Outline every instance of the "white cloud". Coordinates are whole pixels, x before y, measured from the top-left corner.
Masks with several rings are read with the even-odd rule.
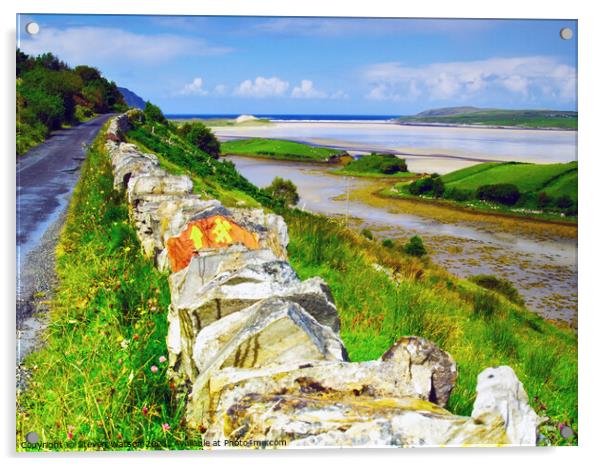
[[[339,99],[348,99],[349,97],[349,95],[345,92],[341,90],[337,90],[337,91],[331,94],[330,97],[332,99],[338,100]]]
[[[243,97],[263,98],[264,97],[274,97],[283,96],[289,88],[289,83],[277,77],[266,78],[261,76],[257,76],[254,81],[250,80],[245,80],[234,90],[234,94]]]
[[[231,49],[224,47],[217,47],[209,45],[204,39],[170,34],[140,34],[116,28],[92,27],[85,26],[60,29],[43,27],[37,35],[22,39],[20,46],[24,52],[34,55],[50,52],[72,65],[83,64],[92,64],[97,66],[108,63],[149,64],[165,62],[176,57],[210,55],[229,53]]]
[[[227,86],[223,84],[217,84],[214,89],[214,93],[217,95],[222,95],[226,94],[227,90]]]
[[[191,82],[187,84],[181,89],[176,93],[179,95],[195,95],[201,96],[209,94],[207,90],[203,89],[203,79],[200,77],[195,77]]]
[[[543,95],[567,100],[574,99],[577,75],[574,67],[563,64],[552,57],[536,56],[532,57],[496,58],[474,61],[437,63],[416,67],[403,66],[397,62],[381,63],[368,66],[364,69],[363,78],[372,86],[366,97],[375,100],[414,100],[419,97],[425,97],[432,100],[456,100],[464,98],[474,98],[486,93],[497,92],[520,98],[530,98]]]
[[[305,79],[301,81],[300,85],[293,88],[291,95],[291,97],[295,98],[318,99],[326,98],[328,96],[325,92],[317,90],[311,80],[305,80]]]

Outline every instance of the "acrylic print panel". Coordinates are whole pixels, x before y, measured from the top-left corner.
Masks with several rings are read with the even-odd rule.
[[[50,15],[24,14],[17,17],[17,295],[18,339],[17,450],[22,451],[181,449],[224,449],[423,446],[541,446],[577,444],[577,151],[576,48],[578,33],[576,20],[490,20]]]

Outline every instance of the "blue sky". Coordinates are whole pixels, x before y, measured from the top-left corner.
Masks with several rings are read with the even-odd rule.
[[[460,105],[507,108],[546,108],[576,110],[577,22],[570,20],[458,20],[232,17],[102,16],[88,15],[29,15],[20,16],[19,46],[27,53],[35,55],[49,50],[71,65],[86,64],[96,66],[110,79],[159,105],[167,113],[225,113],[364,114],[409,115],[429,108]],[[40,32],[32,37],[24,32],[24,25],[31,21],[40,23]],[[561,40],[559,32],[562,27],[571,27],[575,34],[572,41]]]

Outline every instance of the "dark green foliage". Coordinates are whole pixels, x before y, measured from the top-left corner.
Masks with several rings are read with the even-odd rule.
[[[418,235],[411,237],[409,241],[404,245],[404,250],[407,254],[418,257],[421,257],[427,254],[427,252],[422,240]]]
[[[16,53],[17,71],[17,84],[16,88],[17,106],[17,153],[22,154],[31,147],[44,140],[52,130],[60,128],[63,123],[73,124],[88,118],[94,113],[104,113],[124,108],[123,98],[114,83],[103,78],[97,69],[86,66],[79,66],[73,69],[53,55],[49,53],[32,58],[18,49]]]
[[[212,131],[203,124],[199,122],[195,122],[191,123],[186,123],[178,127],[177,132],[180,136],[201,150],[212,156],[213,158],[218,159],[220,152],[220,144]]]
[[[497,277],[493,275],[486,275],[476,275],[468,278],[473,282],[480,286],[489,290],[498,292],[516,304],[523,305],[524,301],[513,283],[506,279]]]
[[[574,201],[567,195],[563,195],[559,197],[558,197],[556,201],[556,206],[561,209],[569,209],[575,205]]]
[[[293,182],[289,180],[286,180],[280,177],[275,177],[272,183],[265,190],[269,195],[275,199],[282,200],[285,205],[294,205],[298,203],[299,199],[297,188]]]
[[[372,240],[374,239],[374,235],[373,234],[369,229],[365,228],[361,230],[361,235],[370,240]]]
[[[520,193],[516,185],[507,183],[499,184],[484,185],[479,187],[476,192],[477,199],[495,202],[506,205],[512,205],[516,204],[520,197]]]
[[[265,206],[274,207],[278,204],[265,191],[258,188],[237,172],[233,163],[227,160],[215,160],[208,154],[184,140],[180,140],[174,132],[171,126],[145,122],[143,118],[137,118],[133,128],[128,132],[128,136],[141,143],[149,149],[163,156],[169,161],[204,179],[210,179],[223,188],[244,192]],[[213,190],[209,184],[205,188],[207,193],[213,197],[219,197],[218,192]]]
[[[445,190],[444,184],[441,178],[438,174],[432,174],[432,175],[419,179],[411,183],[408,188],[411,194],[416,195],[422,195],[426,194],[438,198],[442,196]]]
[[[543,209],[547,208],[551,203],[553,201],[547,193],[542,191],[537,196],[537,204],[538,208]]]
[[[390,249],[394,248],[395,245],[393,241],[392,240],[387,238],[388,239],[384,239],[382,242],[383,247]]]
[[[144,109],[144,113],[147,121],[152,122],[163,124],[167,124],[167,120],[159,107],[155,105],[150,102],[146,102],[146,105]]]
[[[468,191],[453,187],[445,190],[444,197],[450,199],[461,202],[469,200],[471,197],[471,193]]]
[[[374,152],[369,155],[361,157],[352,161],[345,167],[345,171],[349,172],[366,173],[380,173],[386,175],[391,175],[408,171],[406,161],[397,157],[393,154],[385,153],[374,153]]]

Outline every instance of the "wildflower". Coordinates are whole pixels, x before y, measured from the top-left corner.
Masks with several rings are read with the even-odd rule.
[[[162,423],[162,427],[163,431],[169,431],[170,429],[170,425],[168,423],[164,423],[163,425]]]
[[[138,334],[134,334],[133,336],[133,340],[137,341],[139,339],[139,335]]]
[[[69,432],[68,430],[67,435],[68,440],[72,440],[73,438],[73,434],[70,430]]]
[[[166,362],[167,358],[166,357],[162,355],[162,356],[159,357],[159,362],[162,363]]]
[[[158,371],[158,367],[154,365],[152,365],[150,369],[152,371],[150,372],[156,373]]]
[[[143,415],[147,415],[148,411],[148,407],[147,406],[143,406],[142,409],[142,413]]]

